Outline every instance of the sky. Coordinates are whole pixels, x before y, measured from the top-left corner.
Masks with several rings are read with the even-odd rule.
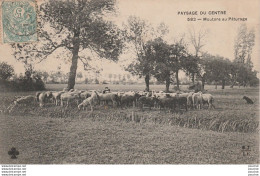
[[[113,16],[110,20],[114,21],[119,26],[126,22],[129,16],[137,16],[145,20],[153,26],[157,26],[163,22],[169,27],[169,32],[165,39],[170,43],[184,35],[187,41],[189,36],[188,30],[192,28],[196,31],[203,30],[208,30],[204,43],[205,45],[202,49],[202,51],[215,55],[219,55],[234,60],[234,42],[237,32],[238,27],[245,22],[249,29],[255,28],[256,38],[254,49],[253,47],[252,59],[255,69],[259,71],[260,41],[259,30],[260,32],[260,13],[259,9],[260,5],[260,0],[179,0],[117,0],[118,16]],[[116,74],[127,74],[122,67],[128,59],[133,59],[133,55],[126,53],[120,57],[118,64],[104,59],[93,58],[91,65],[102,70],[101,75]],[[57,59],[55,54],[49,56],[46,60],[36,65],[34,68],[50,72],[56,70],[59,65],[64,72],[69,72],[70,64],[65,64],[61,59]],[[12,51],[9,44],[0,44],[0,61],[5,61],[14,66],[16,73],[25,72],[22,64],[16,61],[12,55]],[[226,18],[230,17],[241,18],[247,18],[247,22],[231,21],[187,21],[188,17],[202,18],[203,17]],[[202,16],[200,15],[178,15],[178,12],[185,12],[188,11],[197,11],[197,14],[204,10],[207,14]],[[227,15],[208,15],[209,11],[225,11]],[[82,64],[79,64],[78,71],[80,71],[84,74],[88,74],[83,69]],[[192,47],[189,46],[190,51],[193,52]]]

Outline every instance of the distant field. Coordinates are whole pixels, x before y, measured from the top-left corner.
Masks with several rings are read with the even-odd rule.
[[[138,84],[130,85],[126,85],[108,84],[76,84],[75,87],[75,89],[86,90],[93,90],[91,89],[98,90],[102,90],[106,87],[108,87],[112,90],[110,91],[131,91],[129,90],[138,91],[142,91],[145,89],[145,85]],[[50,90],[61,90],[68,86],[65,84],[46,84],[46,88]],[[158,91],[159,90],[165,90],[165,85],[150,85],[150,89]],[[215,90],[215,85],[205,85],[205,89],[208,90]],[[180,85],[180,89],[183,90],[187,90],[189,86],[185,85]],[[226,86],[225,89],[232,89],[228,86]],[[217,90],[220,90],[221,88],[219,85]],[[235,86],[233,89],[239,89],[239,88]],[[172,90],[172,86],[171,85],[170,90]],[[243,89],[242,86],[241,89]]]
[[[213,85],[204,87],[214,96],[216,109],[212,110],[203,109],[199,111],[197,110],[189,110],[188,112],[170,113],[163,111],[161,112],[155,109],[151,111],[147,110],[143,112],[135,108],[129,108],[125,109],[100,106],[95,108],[93,113],[83,111],[79,111],[74,107],[66,109],[49,104],[45,107],[41,108],[37,105],[26,107],[22,107],[10,114],[0,114],[0,163],[50,164],[66,164],[70,163],[83,164],[240,164],[259,163],[259,92],[258,88],[237,88],[232,89],[228,88],[224,90],[219,89],[215,90]],[[107,86],[113,91],[120,90],[124,91],[131,90],[143,90],[145,85],[76,85],[76,89],[102,89]],[[0,110],[3,110],[13,100],[15,96],[35,94],[35,92],[10,92],[6,93],[0,93]],[[20,154],[17,160],[11,160],[6,152],[13,146],[19,150]],[[67,85],[51,85],[47,84],[47,89],[52,90],[60,90]],[[242,146],[250,146],[251,151],[249,156],[243,156],[242,151]],[[253,105],[249,105],[242,99],[243,95],[249,96],[256,103]],[[160,85],[152,85],[151,90],[164,90],[164,86]]]

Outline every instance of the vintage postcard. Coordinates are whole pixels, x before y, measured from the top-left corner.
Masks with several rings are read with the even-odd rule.
[[[260,23],[259,0],[135,0],[0,0],[0,164],[93,164],[173,164],[259,164],[259,91]]]

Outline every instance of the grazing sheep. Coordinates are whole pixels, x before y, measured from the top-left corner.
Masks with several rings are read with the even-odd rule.
[[[84,111],[85,107],[87,111],[87,107],[89,104],[92,112],[93,110],[93,106],[99,102],[99,97],[97,93],[95,92],[97,91],[93,91],[91,95],[91,96],[86,99],[81,103],[78,105],[78,109],[81,110],[81,107]]]
[[[35,103],[35,96],[29,95],[27,96],[23,96],[18,98],[11,104],[10,105],[7,109],[9,112],[9,113],[12,112],[13,108],[17,107],[18,106],[24,106],[33,105],[31,104]]]
[[[62,91],[59,91],[57,92],[53,92],[52,95],[53,100],[56,106],[58,106],[60,104],[61,100],[61,95],[66,92]]]
[[[43,107],[45,103],[52,100],[53,96],[51,91],[46,91],[48,92],[43,92],[38,95],[38,101],[40,105],[40,107]]]
[[[213,104],[214,99],[212,95],[210,94],[202,94],[202,98],[203,104],[207,103],[208,105],[208,109],[213,108],[215,109],[215,106]]]
[[[188,110],[187,101],[187,97],[177,97],[177,101],[178,109],[181,109],[183,106],[186,111]]]
[[[186,98],[191,94],[189,93],[181,93],[177,95],[180,97],[186,97]]]
[[[40,107],[43,107],[46,102],[48,96],[46,92],[41,92],[43,93],[40,93],[39,97],[39,101]]]
[[[243,96],[243,99],[245,99],[248,105],[249,104],[254,104],[254,103],[249,97],[245,96]]]
[[[68,107],[70,102],[72,101],[76,101],[78,106],[80,98],[80,97],[79,93],[70,92],[66,92],[66,93],[61,94],[61,106],[65,105],[64,104],[64,101],[66,101],[66,107]]]
[[[47,100],[46,98],[47,102],[51,102],[52,104],[53,100],[52,102],[53,98],[52,91],[47,91],[46,94],[47,98],[46,96]]]
[[[149,93],[148,92],[142,91],[138,91],[137,93],[141,98],[141,96],[145,96]]]
[[[167,93],[160,91],[158,92],[152,91],[152,95],[150,96],[158,98],[164,98],[169,96],[169,93]]]
[[[187,106],[191,108],[193,108],[193,104],[192,97],[194,93],[195,92],[190,92],[188,96],[187,97]]]
[[[118,96],[117,93],[104,93],[106,94],[100,93],[102,94],[98,94],[100,101],[100,102],[103,101],[103,102],[108,103],[110,101],[112,101],[113,107],[114,105],[118,106],[119,102],[120,101]]]
[[[147,97],[143,96],[139,98],[138,101],[140,107],[142,110],[144,105],[148,105],[150,108],[151,110],[151,107],[155,105],[157,102],[158,104],[158,99],[154,97]]]
[[[130,92],[126,92],[120,96],[120,102],[121,108],[123,105],[128,106],[133,105],[133,107],[135,107],[137,103],[138,99],[140,96],[140,95],[132,91]]]
[[[91,97],[92,93],[93,92],[88,91],[84,91],[80,93],[80,97],[83,101],[84,100],[88,98]]]
[[[198,92],[193,94],[192,97],[193,107],[199,109],[201,109],[202,105],[202,92],[200,91]]]
[[[27,95],[29,96],[24,96],[19,98],[14,101],[14,104],[16,105],[20,104],[18,105],[27,105],[25,106],[32,104],[34,101],[35,103],[35,97],[31,95]]]
[[[162,97],[164,98],[159,97],[158,100],[158,104],[160,109],[163,108],[175,109],[177,104],[177,97]]]

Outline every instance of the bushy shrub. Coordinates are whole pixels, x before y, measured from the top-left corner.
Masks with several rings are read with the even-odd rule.
[[[0,62],[0,79],[3,80],[7,80],[12,76],[14,75],[14,70],[13,66],[10,65],[5,62]]]
[[[40,76],[38,75],[34,75],[31,77],[25,76],[21,76],[10,81],[3,80],[1,81],[2,89],[2,90],[7,91],[32,91],[41,90],[45,90],[45,85]]]

